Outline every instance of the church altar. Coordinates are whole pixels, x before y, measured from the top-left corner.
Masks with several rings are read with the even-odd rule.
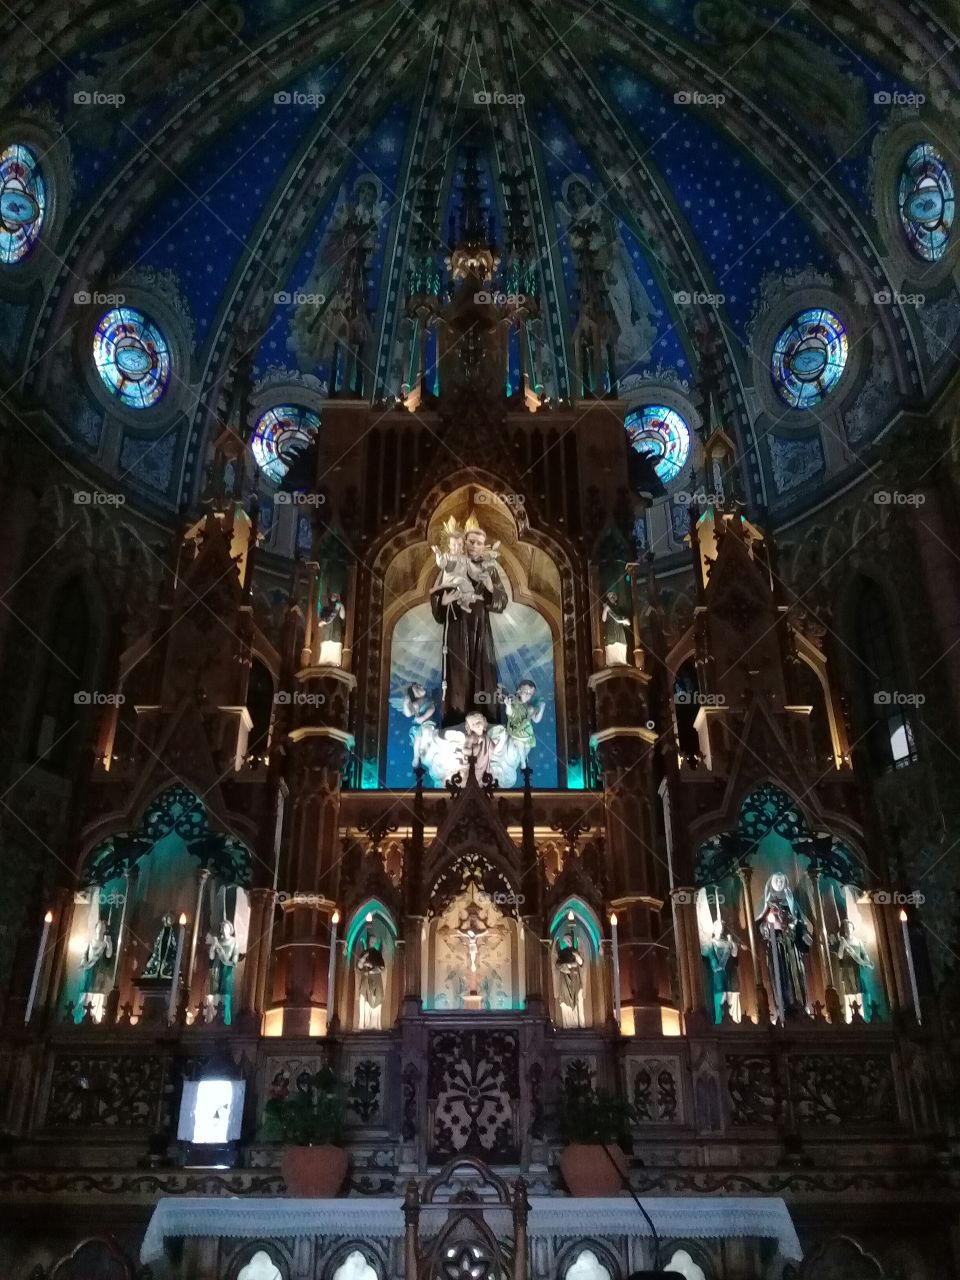
[[[278,1239],[335,1237],[389,1242],[404,1236],[403,1200],[395,1197],[316,1200],[288,1198],[228,1199],[170,1197],[157,1202],[139,1252],[142,1263],[154,1263],[165,1256],[167,1241],[186,1239]],[[776,1197],[643,1197],[641,1201],[662,1241],[735,1239],[774,1241],[783,1260],[800,1261],[802,1256],[798,1237],[784,1200]],[[527,1231],[534,1253],[539,1241],[650,1237],[650,1229],[631,1197],[587,1198],[531,1196]],[[451,1204],[421,1205],[421,1234],[428,1236],[440,1230],[452,1208]],[[501,1240],[512,1233],[510,1210],[504,1206],[484,1205],[484,1219]]]

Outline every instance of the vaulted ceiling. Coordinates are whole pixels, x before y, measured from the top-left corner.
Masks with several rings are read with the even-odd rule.
[[[617,321],[620,395],[642,399],[646,385],[695,393],[706,332],[712,332],[723,412],[737,429],[753,497],[788,497],[830,469],[832,430],[848,448],[867,444],[901,408],[928,402],[952,371],[960,318],[952,239],[932,261],[913,251],[898,217],[899,182],[910,148],[930,142],[955,177],[960,60],[948,30],[960,22],[958,1],[742,0],[413,0],[409,3],[208,0],[184,7],[179,0],[39,0],[26,12],[5,11],[0,148],[21,140],[39,156],[49,197],[44,242],[28,260],[0,270],[0,346],[18,404],[53,406],[74,446],[99,458],[109,412],[77,370],[87,358],[92,296],[124,295],[176,329],[171,376],[181,389],[175,416],[160,419],[163,443],[149,443],[151,423],[127,418],[115,453],[144,492],[170,505],[195,493],[204,449],[228,412],[230,380],[242,354],[253,349],[257,389],[298,387],[322,400],[330,376],[297,298],[330,291],[346,211],[362,203],[370,225],[367,282],[372,338],[365,351],[364,393],[377,402],[397,394],[403,377],[398,336],[411,268],[430,256],[443,267],[467,161],[476,161],[493,236],[525,261],[541,307],[545,396],[577,398],[573,344],[580,300],[574,227],[584,205],[593,207],[608,254],[607,279]],[[769,394],[771,352],[779,326],[804,306],[832,306],[850,335],[851,367],[844,396],[799,419]]]

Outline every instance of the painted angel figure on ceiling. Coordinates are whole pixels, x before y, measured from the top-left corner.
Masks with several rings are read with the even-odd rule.
[[[288,344],[303,373],[324,369],[331,391],[356,388],[355,382],[362,369],[364,345],[372,339],[369,315],[368,270],[388,204],[382,197],[382,183],[370,172],[357,177],[350,195],[343,186],[338,195],[336,205],[317,252],[314,266],[297,302]]]
[[[617,372],[622,374],[637,364],[649,362],[656,337],[656,310],[638,276],[613,214],[594,193],[589,181],[583,174],[571,174],[562,185],[563,198],[557,205],[558,222],[565,232],[577,271],[581,305],[606,306],[616,324],[615,355]]]

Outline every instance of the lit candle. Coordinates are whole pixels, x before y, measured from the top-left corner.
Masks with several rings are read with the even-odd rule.
[[[335,910],[331,917],[330,954],[328,968],[327,1007],[327,1023],[328,1031],[333,1015],[333,1004],[335,987],[338,925],[340,918],[339,911]]]
[[[909,977],[914,1011],[917,1023],[921,1024],[921,1014],[916,976],[908,925],[908,917],[906,911],[902,909],[899,914],[903,936],[904,946]]]
[[[179,920],[179,928],[173,973],[168,1006],[168,1022],[173,1024],[176,1020],[178,1009],[179,985],[187,919],[185,914],[181,913]]]
[[[613,973],[613,991],[615,1019],[619,1027],[621,1023],[621,989],[618,944],[618,922],[616,913],[611,913],[610,918]]]
[[[32,1014],[48,939],[51,924],[53,920],[53,915],[51,911],[47,911],[45,915],[27,1002],[25,1013],[25,1024],[29,1023]]]

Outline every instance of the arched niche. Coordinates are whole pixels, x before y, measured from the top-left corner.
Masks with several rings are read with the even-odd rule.
[[[337,1248],[325,1262],[322,1273],[323,1280],[381,1280],[384,1269],[382,1261],[363,1242],[351,1241]]]
[[[286,1259],[280,1256],[276,1246],[259,1241],[252,1244],[246,1244],[232,1260],[226,1273],[230,1280],[288,1280],[289,1270]]]
[[[849,840],[813,827],[797,800],[770,782],[753,788],[740,803],[735,829],[714,834],[700,845],[695,861],[696,911],[709,1014],[718,1022],[724,1015],[724,1005],[735,1022],[741,1011],[755,1017],[758,1006],[751,959],[751,941],[756,948],[758,967],[772,1018],[810,1013],[816,1004],[826,1007],[828,985],[839,992],[844,1018],[886,1016],[887,1002],[882,983],[874,908],[863,888],[865,861]]]
[[[505,696],[515,697],[522,682],[534,682],[528,706],[535,746],[529,747],[529,734],[504,735],[502,750],[494,752],[493,775],[504,788],[523,784],[519,771],[526,754],[537,786],[563,785],[567,780],[567,719],[574,709],[567,707],[568,688],[564,665],[576,656],[565,652],[564,621],[569,608],[570,582],[564,583],[558,551],[529,534],[521,504],[511,504],[512,495],[472,484],[463,486],[438,499],[417,539],[409,538],[383,563],[383,642],[378,671],[369,673],[382,694],[375,708],[368,697],[371,724],[379,722],[376,769],[365,751],[364,785],[373,785],[374,776],[386,785],[401,788],[411,785],[417,722],[432,703],[435,713],[423,722],[442,729],[443,629],[431,613],[431,592],[441,572],[433,548],[449,549],[444,525],[453,519],[460,529],[475,520],[486,534],[488,548],[498,543],[496,562],[507,599],[505,610],[489,614],[497,665],[496,715],[506,729],[512,716]],[[426,786],[443,786],[443,774],[455,757],[442,749],[436,753],[435,767],[428,767]],[[414,707],[413,683],[426,689],[419,706]],[[515,738],[516,750],[510,750],[510,736]]]
[[[619,1270],[606,1250],[599,1244],[592,1241],[584,1242],[578,1241],[576,1245],[564,1253],[558,1261],[558,1273],[560,1280],[618,1280]]]
[[[346,1015],[346,1025],[358,1030],[379,1030],[391,1026],[395,1019],[399,997],[396,955],[397,926],[390,911],[378,899],[369,899],[353,912],[344,935],[344,949],[347,976],[343,998]]]
[[[699,1254],[696,1255],[691,1245],[682,1245],[673,1249],[665,1266],[665,1270],[674,1272],[686,1280],[711,1280],[707,1271],[701,1263]]]
[[[474,1010],[493,1011],[523,1008],[525,1000],[523,942],[517,911],[520,895],[505,874],[479,853],[467,853],[450,860],[435,879],[429,895],[430,913],[424,927],[422,987],[424,1009],[432,1011]]]
[[[111,992],[118,1007],[159,1007],[172,990],[181,915],[185,920],[179,979],[190,1010],[202,1005],[200,1017],[233,1019],[235,993],[242,979],[250,915],[247,888],[251,881],[251,853],[239,839],[213,827],[201,798],[178,784],[160,793],[149,803],[137,828],[105,837],[88,852],[81,871],[81,889],[76,895],[68,940],[62,1003],[72,1002],[79,1020],[88,1008],[97,1021],[104,1017]]]
[[[553,914],[549,930],[550,944],[551,988],[553,1003],[553,1020],[558,1027],[567,1028],[591,1027],[602,1024],[604,1017],[601,968],[601,931],[599,922],[593,910],[578,897],[567,898]]]

